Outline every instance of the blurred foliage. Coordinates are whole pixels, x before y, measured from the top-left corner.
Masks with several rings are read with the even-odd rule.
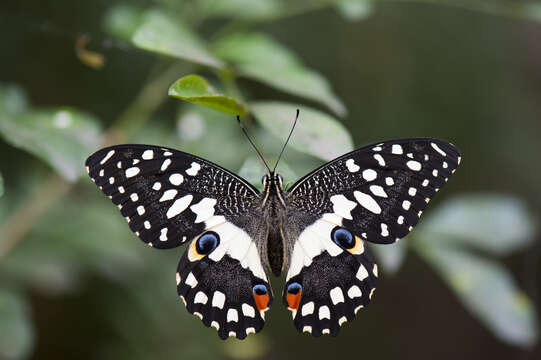
[[[17,53],[16,61],[35,68],[46,80],[51,69],[60,86],[49,89],[26,76],[24,68],[0,86],[0,136],[4,139],[0,179],[0,359],[47,358],[50,343],[64,340],[60,323],[85,328],[74,345],[77,358],[84,348],[93,347],[88,358],[231,358],[246,359],[298,354],[307,356],[350,354],[361,333],[367,344],[390,338],[383,351],[395,348],[403,334],[388,335],[401,324],[378,307],[379,295],[363,319],[348,325],[338,340],[309,339],[294,332],[290,319],[276,309],[267,323],[267,330],[242,342],[235,340],[219,341],[215,333],[186,312],[176,295],[172,274],[179,252],[154,252],[138,244],[116,209],[82,175],[84,158],[106,143],[131,142],[161,144],[194,153],[235,171],[259,188],[264,168],[240,132],[233,115],[239,115],[272,165],[294,119],[296,109],[301,109],[299,124],[278,170],[289,184],[318,165],[354,148],[354,141],[368,142],[376,129],[378,137],[413,136],[423,132],[453,139],[463,149],[465,162],[441,196],[443,201],[430,209],[409,239],[387,246],[372,246],[385,273],[394,275],[389,281],[383,277],[379,292],[394,285],[412,293],[423,293],[425,302],[443,301],[436,284],[425,290],[427,268],[439,276],[464,309],[502,343],[526,349],[538,344],[539,332],[536,306],[538,257],[535,252],[541,202],[526,194],[539,190],[538,170],[523,159],[539,159],[538,140],[526,131],[517,138],[506,130],[487,136],[487,128],[498,129],[498,121],[487,122],[471,113],[482,107],[496,117],[512,118],[516,113],[501,107],[504,88],[490,85],[507,67],[488,70],[482,79],[477,72],[463,76],[490,83],[480,90],[456,81],[459,90],[446,88],[450,84],[426,78],[452,70],[431,62],[440,45],[439,40],[420,49],[421,57],[399,56],[405,45],[378,32],[394,19],[409,19],[407,3],[429,3],[423,26],[439,29],[439,20],[460,9],[503,17],[495,21],[514,19],[541,21],[541,6],[535,1],[481,0],[303,0],[294,2],[283,0],[160,0],[100,4],[97,9],[80,4],[89,14],[79,15],[98,38],[105,37],[100,53],[93,50],[97,43],[85,34],[75,36],[70,49],[82,64],[77,70],[91,85],[98,71],[114,70],[84,93],[81,89],[62,90],[64,52],[32,58]],[[59,0],[48,5],[59,13],[36,25],[40,36],[66,35],[70,4]],[[463,104],[444,98],[446,89],[465,96],[468,120],[432,122],[432,114],[451,117]],[[379,37],[372,54],[358,45],[367,34],[351,32],[352,22],[365,21]],[[358,109],[384,93],[378,119],[397,118],[392,122],[368,122],[368,113]],[[75,315],[69,316],[69,305],[56,315],[52,306],[39,306],[48,300],[74,299]],[[526,279],[518,282],[516,261],[524,256],[532,256]],[[429,267],[420,269],[402,286],[399,271],[414,267],[419,258]],[[446,324],[434,324],[425,334],[444,337]],[[302,28],[315,12],[319,23],[307,34]],[[367,81],[378,75],[380,88],[368,88],[357,76]],[[457,52],[475,64],[470,48],[458,48]],[[396,11],[387,18],[376,20],[379,9]],[[410,326],[416,316],[413,310],[402,320]],[[512,186],[527,174],[526,187]],[[520,91],[513,101],[524,110]],[[517,143],[527,150],[515,157]],[[296,37],[312,41],[306,46],[295,41]],[[25,15],[41,9],[37,1]],[[167,95],[183,101],[165,103]],[[276,294],[280,293],[280,281],[273,281]],[[419,26],[414,15],[408,27]],[[115,103],[111,109],[100,105],[105,102]],[[346,70],[328,68],[330,62]],[[417,105],[417,115],[406,114]],[[533,281],[528,293],[521,289]],[[5,21],[9,28],[17,17]],[[472,193],[476,188],[492,192]],[[105,93],[119,98],[103,99]],[[350,119],[362,115],[363,122]],[[458,313],[447,307],[442,312]],[[89,335],[96,344],[86,343]]]

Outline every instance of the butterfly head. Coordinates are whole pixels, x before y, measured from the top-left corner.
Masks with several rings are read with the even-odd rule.
[[[262,177],[261,182],[264,188],[264,189],[277,188],[280,190],[284,189],[283,188],[283,179],[281,175],[274,172],[269,173],[271,174],[266,174]]]

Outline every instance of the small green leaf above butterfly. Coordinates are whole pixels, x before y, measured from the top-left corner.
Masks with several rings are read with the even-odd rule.
[[[200,76],[196,75],[189,75],[179,79],[173,83],[169,89],[168,95],[189,102],[203,105],[229,114],[243,116],[247,115],[247,110],[243,104],[238,100],[232,97],[218,93],[207,80]]]

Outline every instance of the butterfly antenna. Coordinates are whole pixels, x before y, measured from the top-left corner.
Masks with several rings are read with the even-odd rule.
[[[297,109],[296,112],[296,116],[294,122],[294,123],[286,140],[282,148],[275,165],[273,169],[273,173],[275,171],[278,164],[291,137],[297,122],[299,115],[299,109]]]
[[[237,120],[241,129],[256,152],[259,156],[269,173],[270,175],[271,171],[264,158],[258,149],[250,138],[244,126],[240,120],[240,118],[237,114]]]

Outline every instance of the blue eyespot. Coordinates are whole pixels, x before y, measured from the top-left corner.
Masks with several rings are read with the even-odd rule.
[[[294,295],[299,293],[302,289],[302,286],[297,282],[293,282],[289,284],[287,288],[287,292]]]
[[[258,295],[263,295],[267,294],[267,289],[265,285],[261,284],[256,284],[253,288],[253,292]]]
[[[332,230],[331,234],[331,238],[336,244],[345,249],[350,249],[354,247],[355,245],[355,239],[351,232],[346,229],[340,227],[336,227]]]
[[[199,254],[206,255],[210,253],[212,251],[218,246],[219,242],[219,235],[216,233],[211,231],[204,234],[200,237],[199,238],[196,243],[196,250]]]

